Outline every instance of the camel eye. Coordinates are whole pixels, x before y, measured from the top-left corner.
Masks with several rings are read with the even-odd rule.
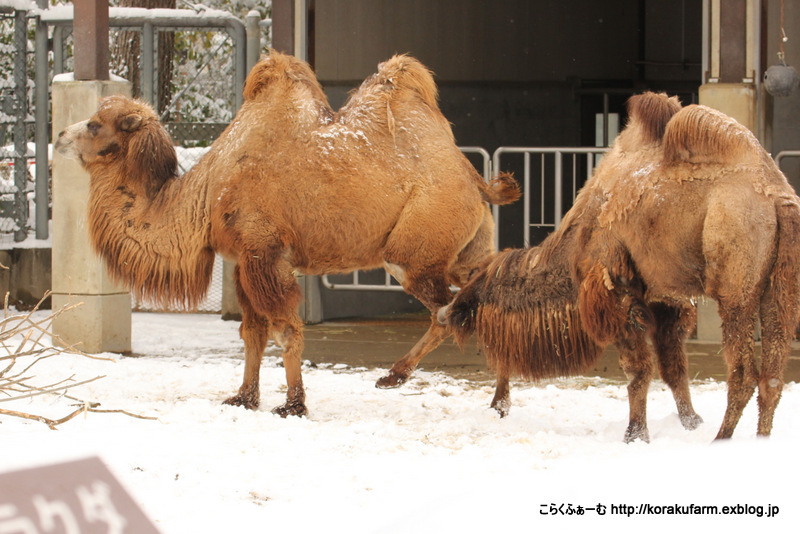
[[[101,126],[99,122],[92,121],[87,124],[87,127],[90,132],[93,136],[97,134]]]

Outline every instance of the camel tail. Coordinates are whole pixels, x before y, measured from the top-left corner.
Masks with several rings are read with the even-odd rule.
[[[487,184],[481,180],[481,195],[486,202],[497,205],[503,205],[512,203],[519,199],[521,195],[521,190],[519,184],[514,178],[512,173],[501,173]]]
[[[663,146],[664,162],[668,164],[683,163],[703,163],[732,165],[749,161],[757,161],[763,150],[754,136],[748,129],[732,118],[714,109],[701,105],[690,105],[678,112],[667,125],[664,135]]]
[[[778,217],[778,248],[776,261],[772,274],[771,280],[778,312],[779,323],[785,329],[790,329],[793,336],[798,323],[800,308],[800,206],[797,199],[783,196],[776,199],[776,209]]]
[[[393,91],[399,95],[408,94],[413,94],[417,96],[427,105],[433,109],[438,109],[438,91],[434,81],[432,72],[416,59],[407,55],[396,55],[380,64],[378,70],[378,82],[392,87]]]

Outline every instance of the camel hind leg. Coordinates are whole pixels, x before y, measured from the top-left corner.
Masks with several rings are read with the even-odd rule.
[[[399,260],[407,255],[390,252],[386,254],[385,268],[403,287],[406,291],[419,299],[432,313],[431,324],[423,336],[407,354],[394,363],[388,374],[377,381],[376,388],[393,388],[403,384],[425,356],[439,346],[450,334],[449,328],[438,321],[438,311],[451,302],[453,297],[447,280],[451,280],[462,288],[467,282],[469,277],[482,261],[494,251],[493,236],[494,224],[489,207],[484,207],[482,222],[476,233],[466,246],[459,252],[455,262],[447,270],[443,259],[437,264],[413,268],[403,267]],[[415,254],[425,254],[415,250]]]
[[[443,340],[449,336],[449,329],[437,321],[437,311],[453,299],[443,273],[438,275],[417,276],[390,263],[387,268],[403,286],[406,291],[419,299],[432,313],[430,326],[423,336],[406,355],[395,362],[387,375],[377,380],[376,387],[383,389],[398,387],[404,383],[424,357],[439,346]]]
[[[784,372],[787,364],[791,341],[794,336],[794,321],[781,320],[780,314],[773,289],[769,288],[762,299],[760,315],[761,319],[762,347],[761,370],[758,380],[758,398],[759,416],[757,434],[761,436],[770,436],[774,415],[782,393]],[[790,314],[792,317],[796,315],[796,310]]]
[[[746,405],[754,393],[758,379],[758,372],[754,359],[754,348],[755,314],[751,309],[734,306],[726,306],[720,302],[720,313],[722,320],[723,351],[728,369],[727,386],[728,390],[726,411],[721,426],[715,439],[727,439],[731,437]]]
[[[762,367],[758,383],[758,404],[759,408],[758,435],[765,436],[770,435],[775,411],[781,396],[784,375],[791,343],[797,324],[800,305],[800,214],[796,202],[784,200],[776,204],[779,222],[778,226],[779,232],[777,256],[767,287],[761,299],[760,310],[762,329]]]
[[[661,303],[650,304],[655,320],[655,330],[652,337],[653,343],[657,358],[661,378],[670,388],[673,394],[681,423],[688,430],[695,430],[704,420],[693,409],[689,387],[688,368],[688,361],[684,346],[696,320],[697,312],[695,306],[672,306]]]

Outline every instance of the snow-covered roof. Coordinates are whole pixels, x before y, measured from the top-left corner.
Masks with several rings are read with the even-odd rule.
[[[36,3],[32,0],[0,0],[0,8],[9,8],[16,11],[28,11],[37,9]]]
[[[140,23],[144,21],[157,22],[182,21],[203,19],[221,21],[240,21],[232,13],[222,10],[209,8],[199,9],[169,9],[157,8],[153,9],[125,7],[109,7],[109,19],[128,21],[132,24]],[[73,4],[60,4],[39,12],[41,19],[46,22],[73,21]]]

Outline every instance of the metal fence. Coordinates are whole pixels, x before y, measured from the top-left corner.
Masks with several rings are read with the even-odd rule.
[[[518,178],[522,176],[521,185],[523,190],[522,207],[522,225],[521,242],[513,243],[516,247],[530,246],[539,242],[559,226],[563,215],[572,205],[579,190],[592,175],[603,154],[611,149],[600,147],[500,147],[493,154],[493,169],[508,171],[512,170]],[[498,226],[503,223],[495,209]]]
[[[33,102],[32,84],[28,78],[32,56],[29,50],[29,21],[25,11],[13,11],[9,9],[0,9],[0,30],[2,34],[0,45],[0,233],[3,239],[22,241],[27,237],[30,220],[34,188],[33,171],[33,135],[31,111]]]
[[[786,165],[784,165],[784,160],[792,159],[795,164],[795,167],[800,166],[800,150],[786,150],[778,153],[774,158],[777,165],[786,175],[787,172]]]

